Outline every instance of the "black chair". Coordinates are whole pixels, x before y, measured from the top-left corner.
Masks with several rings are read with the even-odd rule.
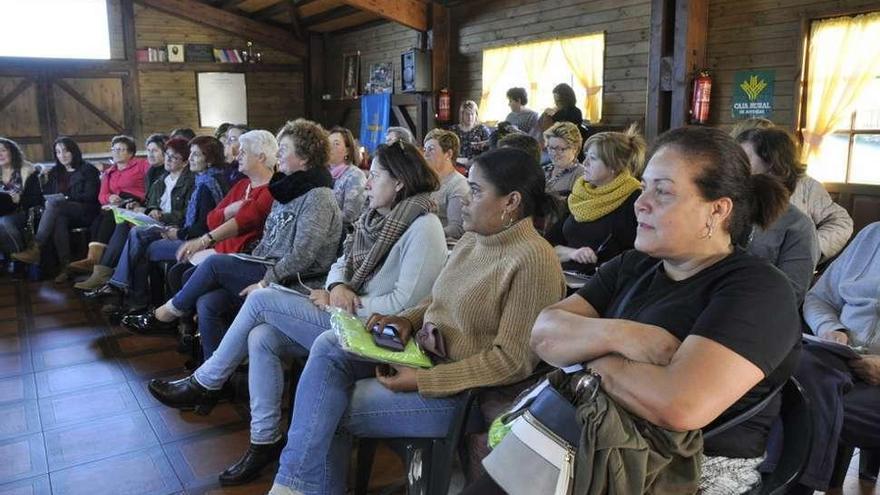
[[[855,450],[854,446],[841,444],[838,448],[832,477],[829,483],[829,488],[838,488],[842,487],[844,482]],[[880,450],[874,449],[860,449],[859,464],[859,479],[876,483],[880,469]]]
[[[796,485],[805,467],[812,449],[813,429],[813,414],[810,401],[801,386],[795,378],[791,376],[782,389],[782,404],[778,423],[773,426],[782,427],[782,444],[776,448],[781,448],[776,466],[771,472],[763,474],[761,485],[751,492],[757,495],[781,495],[786,493]]]
[[[407,478],[406,491],[408,495],[420,494],[443,495],[448,494],[454,457],[458,454],[463,466],[466,462],[460,452],[459,447],[470,418],[470,413],[480,392],[480,389],[471,389],[464,393],[464,399],[457,410],[447,436],[440,438],[410,438],[384,439],[405,449]],[[358,441],[356,473],[354,495],[366,495],[376,448],[380,439],[360,437]]]

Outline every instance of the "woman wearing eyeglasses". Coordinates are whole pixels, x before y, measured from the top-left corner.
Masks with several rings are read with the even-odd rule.
[[[578,162],[577,157],[583,141],[577,126],[569,122],[560,122],[553,125],[543,133],[547,153],[551,161],[544,166],[544,172],[546,183],[546,192],[565,197],[572,191],[575,180],[583,174],[583,166]]]
[[[111,142],[112,164],[103,172],[98,198],[101,205],[106,208],[115,206],[122,207],[132,201],[143,202],[146,195],[146,177],[151,165],[146,159],[134,157],[137,150],[135,140],[131,136],[120,135],[113,138]],[[69,264],[69,268],[74,272],[89,273],[100,260],[115,229],[116,223],[112,213],[109,209],[102,212],[91,224],[91,240],[86,258]]]
[[[632,247],[635,239],[637,225],[634,209],[634,203],[640,193],[640,181],[633,175],[639,173],[644,161],[646,144],[634,125],[625,132],[606,132],[593,135],[585,143],[585,160],[580,173],[574,180],[571,193],[567,198],[569,215],[553,227],[547,235],[548,241],[553,244],[564,269],[592,275],[597,265]]]

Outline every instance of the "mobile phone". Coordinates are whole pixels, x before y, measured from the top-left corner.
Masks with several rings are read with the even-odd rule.
[[[404,350],[405,346],[401,339],[397,328],[393,325],[388,324],[381,328],[376,324],[371,330],[374,342],[377,346],[397,352]]]

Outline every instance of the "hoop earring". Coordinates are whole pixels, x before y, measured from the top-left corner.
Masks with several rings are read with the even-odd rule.
[[[507,213],[507,211],[506,210],[502,212],[501,219],[502,224],[504,224],[504,229],[506,230],[508,229],[513,225],[514,221],[512,214],[511,216],[505,223],[505,217]]]

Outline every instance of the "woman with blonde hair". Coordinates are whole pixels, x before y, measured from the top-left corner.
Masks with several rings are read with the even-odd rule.
[[[459,137],[460,143],[460,149],[458,154],[461,159],[469,160],[486,149],[490,135],[489,129],[479,121],[478,105],[472,100],[466,100],[461,103],[459,111],[459,124],[454,125],[451,130]]]
[[[640,192],[640,184],[636,174],[641,174],[647,145],[634,124],[624,132],[605,132],[592,135],[585,143],[585,158],[582,174],[575,179],[571,193],[568,197],[569,215],[555,225],[547,235],[548,239],[554,246],[563,268],[589,274],[600,264],[633,247],[637,224],[633,205]]]
[[[544,170],[547,192],[557,194],[564,197],[571,193],[575,180],[583,174],[583,167],[578,161],[578,156],[583,141],[578,126],[569,122],[558,122],[545,131],[543,135],[550,162],[544,165]]]

